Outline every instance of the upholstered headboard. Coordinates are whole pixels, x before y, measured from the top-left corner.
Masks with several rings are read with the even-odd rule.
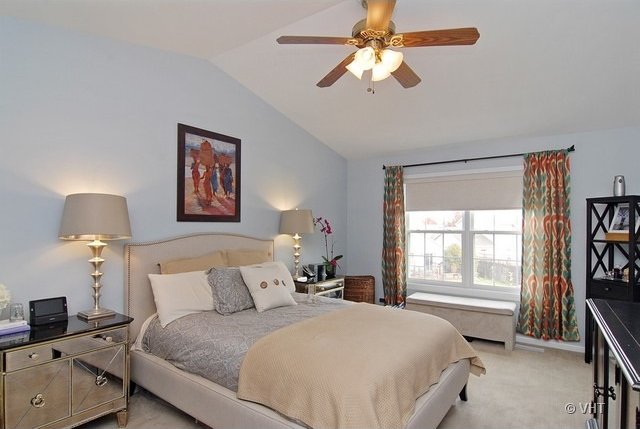
[[[238,235],[209,233],[203,233],[144,243],[130,243],[125,246],[125,266],[124,281],[125,285],[124,304],[125,313],[135,319],[130,326],[130,334],[132,342],[136,338],[144,321],[156,311],[152,290],[148,277],[148,273],[159,273],[158,263],[170,260],[197,257],[217,250],[234,249],[241,249],[267,251],[273,260],[274,245],[273,240],[267,240]]]

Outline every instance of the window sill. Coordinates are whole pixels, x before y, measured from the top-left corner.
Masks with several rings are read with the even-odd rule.
[[[407,284],[407,296],[414,292],[423,292],[440,294],[483,299],[493,299],[505,301],[510,301],[519,304],[520,298],[520,294],[519,290],[510,290],[506,291],[481,289],[474,289],[463,287],[418,283],[409,281]]]

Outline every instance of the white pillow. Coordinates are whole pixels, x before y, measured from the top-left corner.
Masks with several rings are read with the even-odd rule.
[[[250,265],[246,265],[246,267],[278,267],[282,272],[283,277],[285,271],[288,275],[289,282],[285,280],[285,285],[290,292],[295,292],[295,284],[292,277],[290,272],[284,263],[280,261],[267,261],[269,262],[264,262]]]
[[[262,312],[273,308],[293,305],[297,305],[292,296],[289,288],[294,287],[293,279],[285,265],[281,262],[268,262],[270,263],[257,264],[250,266],[243,266],[239,267],[241,273],[244,281],[248,288],[258,312]]]
[[[150,280],[159,319],[163,328],[171,322],[186,315],[203,311],[214,310],[214,302],[211,288],[208,283],[207,277],[204,271],[189,272],[173,274],[147,274]]]

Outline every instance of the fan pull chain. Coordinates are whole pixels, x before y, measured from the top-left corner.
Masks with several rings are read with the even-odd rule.
[[[372,74],[370,78],[369,87],[367,88],[367,92],[371,93],[373,96],[375,93],[375,83],[372,78]]]

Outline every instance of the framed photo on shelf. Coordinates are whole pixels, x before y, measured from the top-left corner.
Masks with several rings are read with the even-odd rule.
[[[240,222],[241,168],[241,140],[237,138],[178,123],[177,208],[177,221],[220,222]]]
[[[629,207],[628,205],[617,205],[611,223],[609,227],[609,232],[622,233],[629,233],[630,218]]]

